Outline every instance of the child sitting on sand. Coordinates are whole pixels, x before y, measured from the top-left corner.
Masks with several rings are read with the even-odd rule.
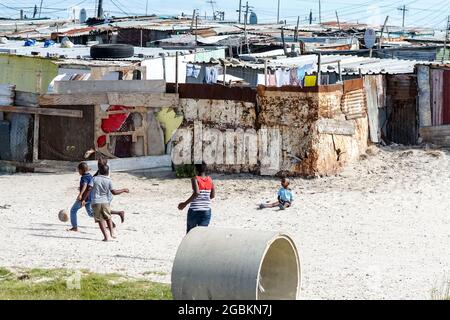
[[[128,189],[115,190],[112,185],[112,182],[109,176],[109,167],[106,165],[100,165],[99,168],[99,175],[93,179],[92,198],[91,200],[94,213],[95,220],[99,225],[101,231],[104,237],[103,241],[108,241],[108,236],[106,230],[106,224],[108,225],[109,231],[112,238],[116,238],[114,233],[111,216],[110,197],[110,193],[113,195],[119,195],[125,193],[129,193]]]
[[[91,205],[90,193],[93,186],[93,178],[89,171],[88,166],[86,162],[81,162],[78,166],[78,171],[81,177],[80,179],[79,192],[77,198],[70,211],[70,217],[72,228],[68,231],[78,231],[77,217],[77,213],[81,208],[85,207],[88,215],[93,218],[93,211]]]
[[[289,188],[290,183],[289,179],[285,178],[281,178],[281,187],[278,192],[278,202],[273,203],[269,204],[260,204],[259,209],[280,207],[280,210],[284,210],[287,208],[291,207],[294,199],[293,191]]]

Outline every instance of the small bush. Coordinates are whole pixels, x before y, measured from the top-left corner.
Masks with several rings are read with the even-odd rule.
[[[175,167],[176,177],[179,178],[191,178],[195,176],[196,174],[195,166],[194,165],[190,165],[186,164],[188,165],[180,165]]]

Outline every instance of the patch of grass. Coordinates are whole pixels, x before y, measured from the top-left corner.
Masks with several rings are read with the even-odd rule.
[[[166,272],[156,271],[147,271],[143,273],[144,276],[151,275],[166,276],[167,274]]]
[[[4,268],[0,268],[0,277],[5,277],[9,275],[10,273],[10,271],[8,269]]]
[[[98,274],[85,271],[74,271],[63,269],[56,269],[52,270],[42,269],[24,269],[17,272],[11,272],[5,268],[0,268],[0,277],[2,277],[2,281],[0,281],[0,300],[94,300],[167,300],[172,299],[169,285],[163,284],[132,278],[126,277],[116,274]]]
[[[432,300],[450,300],[450,279],[445,281],[444,281],[440,288],[434,288],[432,291],[431,296]]]
[[[175,167],[176,177],[179,178],[193,178],[196,174],[195,165],[189,164],[185,164],[187,165],[180,165]]]

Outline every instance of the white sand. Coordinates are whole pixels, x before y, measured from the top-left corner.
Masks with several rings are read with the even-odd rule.
[[[279,180],[248,176],[216,176],[216,185],[218,196],[214,203],[212,225],[217,226],[286,231],[293,235],[300,251],[302,267],[302,298],[310,299],[429,299],[432,288],[440,284],[450,271],[450,196],[450,155],[435,157],[422,150],[403,150],[386,148],[377,155],[361,161],[339,176],[313,180],[293,179],[293,186],[297,194],[296,206],[283,212],[272,209],[257,211],[255,205],[263,200],[275,199]],[[114,198],[113,207],[127,211],[127,223],[120,225],[118,241],[101,243],[101,234],[92,220],[83,213],[78,214],[82,232],[76,234],[65,231],[69,226],[58,221],[57,214],[60,209],[69,208],[76,196],[78,176],[74,174],[20,174],[0,177],[0,266],[82,268],[100,272],[115,272],[157,280],[170,282],[170,271],[177,248],[185,233],[185,214],[176,209],[178,202],[188,197],[190,192],[190,181],[162,178],[148,178],[126,174],[112,174],[115,187],[130,187],[131,194]]]

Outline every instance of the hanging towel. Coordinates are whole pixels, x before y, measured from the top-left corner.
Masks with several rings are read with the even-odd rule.
[[[187,64],[186,67],[186,76],[188,77],[192,77],[194,72],[194,66],[191,64]]]
[[[298,68],[294,68],[290,70],[290,85],[295,86],[300,86],[301,84],[297,75],[298,71]]]
[[[317,80],[316,76],[305,76],[304,81],[304,86],[307,87],[315,87],[316,85],[316,78]]]
[[[282,69],[278,69],[275,71],[276,81],[276,85],[277,87],[281,87],[283,84],[282,85],[283,77],[283,71]]]
[[[277,78],[275,73],[271,74],[269,74],[268,77],[268,85],[271,86],[276,87],[277,85]]]
[[[197,78],[199,77],[201,70],[202,67],[198,65],[194,65],[192,76],[192,77]]]

